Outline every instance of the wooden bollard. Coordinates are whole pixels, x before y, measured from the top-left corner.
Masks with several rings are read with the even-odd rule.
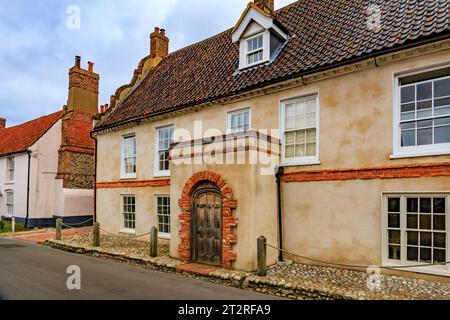
[[[154,226],[151,230],[150,237],[150,256],[153,257],[157,257],[158,255],[158,229],[155,227]]]
[[[60,218],[56,220],[56,239],[57,241],[61,241],[62,239],[62,218],[61,220]]]
[[[100,223],[96,222],[95,224],[94,222],[93,235],[93,247],[100,247]]]
[[[267,254],[267,247],[266,249],[267,239],[263,236],[262,236],[258,238],[257,243],[257,264],[258,262],[257,275],[260,276],[267,276],[267,262],[266,258]]]

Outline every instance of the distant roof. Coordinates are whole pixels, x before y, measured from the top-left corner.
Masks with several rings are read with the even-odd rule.
[[[168,56],[138,84],[124,101],[103,118],[95,130],[100,130],[127,122],[211,101],[328,68],[389,50],[399,50],[405,47],[439,39],[447,39],[450,35],[449,0],[443,0],[361,0],[357,1],[319,0],[301,0],[275,12],[273,17],[288,30],[291,37],[283,50],[274,62],[242,72],[237,72],[239,64],[239,44],[231,42],[231,29],[198,43],[172,53]],[[381,30],[376,32],[368,28],[367,8],[376,2],[381,10]]]
[[[26,151],[30,147],[38,141],[62,116],[64,112],[60,111],[49,115],[30,121],[20,125],[3,129],[0,129],[0,156],[3,156]]]

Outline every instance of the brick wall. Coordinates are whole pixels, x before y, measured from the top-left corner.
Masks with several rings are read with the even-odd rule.
[[[237,235],[233,232],[238,223],[237,218],[232,214],[237,206],[237,202],[233,196],[233,192],[227,181],[219,174],[211,171],[203,171],[192,176],[186,184],[183,190],[182,197],[179,201],[179,205],[182,211],[179,217],[180,225],[179,233],[180,237],[179,254],[182,260],[186,262],[191,262],[191,229],[192,195],[195,191],[197,186],[204,182],[213,182],[220,190],[223,198],[223,202],[222,251],[222,268],[232,268],[232,263],[236,260],[237,256],[232,247],[237,243]]]

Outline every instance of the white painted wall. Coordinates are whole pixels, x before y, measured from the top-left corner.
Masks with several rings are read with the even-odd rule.
[[[27,181],[28,153],[21,153],[13,155],[15,158],[15,170],[14,181],[9,181],[9,176],[6,180],[7,172],[7,157],[0,157],[0,216],[10,217],[7,215],[6,202],[6,190],[14,190],[14,215],[17,217],[25,218],[26,214]]]

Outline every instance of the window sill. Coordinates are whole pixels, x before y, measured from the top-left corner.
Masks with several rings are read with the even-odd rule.
[[[14,185],[15,183],[15,181],[5,181],[4,184],[7,185]]]
[[[166,240],[171,240],[171,236],[170,234],[160,233],[159,232],[158,237],[159,239]]]
[[[396,269],[394,270],[424,274],[434,275],[439,276],[446,276],[446,277],[450,276],[450,269],[446,269],[445,267],[416,267],[414,268],[406,266],[408,265],[402,266],[400,264],[400,269],[398,264],[390,263],[386,263],[382,266],[386,268],[395,267]]]
[[[130,175],[128,176],[122,176],[121,175],[120,180],[132,180],[137,179],[137,175]]]
[[[122,229],[121,231],[120,229],[120,234],[131,235],[136,235],[136,230],[128,229]]]
[[[320,165],[322,163],[318,160],[312,160],[310,161],[296,161],[288,162],[282,161],[281,166],[284,167],[302,166],[316,165]]]
[[[169,172],[157,172],[154,174],[154,178],[166,178],[171,176],[171,173]]]
[[[391,160],[407,158],[429,157],[433,156],[450,155],[450,150],[446,149],[446,150],[427,151],[419,152],[421,151],[415,152],[401,152],[395,153],[389,157]]]

